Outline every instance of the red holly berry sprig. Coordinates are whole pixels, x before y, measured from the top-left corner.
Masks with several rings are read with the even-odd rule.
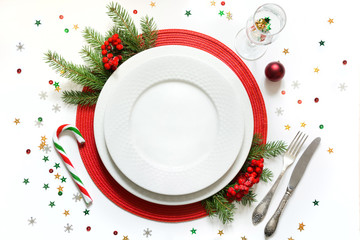
[[[122,55],[121,57],[120,52],[123,48],[123,46],[121,43],[121,39],[120,39],[118,34],[115,34],[107,39],[101,47],[102,51],[103,58],[102,61],[106,70],[110,70],[115,71],[119,65],[119,64],[122,59]]]
[[[263,165],[264,159],[262,158],[258,160],[255,159],[251,160],[250,166],[246,168],[248,169],[245,173],[241,173],[237,178],[235,184],[227,189],[226,196],[229,202],[237,201],[241,201],[242,198],[249,193],[249,190],[252,186],[260,181],[260,177],[263,170],[264,164]]]

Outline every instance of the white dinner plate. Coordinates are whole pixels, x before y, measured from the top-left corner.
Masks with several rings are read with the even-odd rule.
[[[192,193],[203,189],[215,182],[228,171],[234,162],[242,144],[244,129],[244,121],[243,114],[239,110],[244,104],[231,84],[219,71],[204,61],[190,56],[185,56],[174,53],[169,53],[164,56],[154,57],[141,64],[123,76],[123,80],[117,83],[107,105],[104,118],[104,128],[106,144],[112,159],[121,171],[132,181],[143,188],[156,193],[168,195],[180,195]]]
[[[250,102],[245,90],[238,78],[225,64],[215,57],[203,51],[193,48],[181,46],[165,46],[151,49],[138,54],[125,62],[121,66],[108,80],[103,89],[99,97],[96,107],[94,121],[94,131],[97,148],[100,156],[105,166],[114,179],[127,190],[136,196],[151,202],[167,205],[178,205],[187,204],[199,201],[212,195],[229,183],[238,172],[243,164],[246,158],[251,145],[253,130],[253,116]],[[113,161],[107,149],[103,130],[105,109],[114,90],[119,82],[123,81],[123,77],[128,73],[134,70],[138,64],[142,64],[146,62],[150,59],[162,56],[170,55],[189,56],[206,62],[211,65],[214,69],[218,69],[221,73],[231,83],[233,88],[237,91],[237,97],[241,98],[244,104],[238,111],[243,115],[245,127],[243,143],[237,156],[235,161],[225,174],[213,184],[199,191],[189,194],[177,195],[175,196],[160,194],[144,189],[133,182],[122,173],[117,167]]]

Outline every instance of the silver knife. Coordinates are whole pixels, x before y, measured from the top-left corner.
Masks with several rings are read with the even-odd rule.
[[[292,193],[298,184],[303,175],[308,164],[310,160],[318,146],[322,138],[318,137],[311,142],[311,143],[304,152],[298,161],[292,173],[286,192],[273,216],[271,218],[267,224],[264,232],[267,237],[271,236],[275,231],[278,223],[278,221],[285,206]]]

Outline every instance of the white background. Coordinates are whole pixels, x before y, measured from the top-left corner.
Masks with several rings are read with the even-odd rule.
[[[74,139],[66,133],[61,139],[95,201],[88,216],[84,216],[85,204],[72,199],[77,190],[60,158],[54,150],[50,140],[54,131],[60,124],[69,123],[75,124],[76,107],[63,104],[59,93],[49,84],[49,80],[59,82],[62,90],[81,88],[53,72],[43,60],[44,54],[49,49],[57,52],[65,58],[76,63],[82,63],[78,53],[84,43],[80,32],[88,25],[104,34],[112,22],[106,14],[106,1],[72,1],[68,0],[40,1],[0,0],[0,60],[2,91],[0,95],[1,110],[0,114],[2,163],[0,170],[0,239],[86,239],[123,239],[125,235],[130,239],[145,239],[144,229],[149,228],[152,232],[148,239],[241,239],[244,235],[248,239],[264,239],[263,230],[267,220],[275,209],[284,193],[293,165],[285,175],[274,198],[265,221],[257,226],[251,225],[251,215],[254,207],[238,207],[234,222],[225,226],[216,220],[206,218],[183,223],[161,223],[140,218],[121,209],[104,197],[91,180],[81,162]],[[255,77],[264,97],[268,119],[268,140],[291,140],[298,130],[308,133],[311,138],[320,136],[322,141],[298,187],[287,205],[273,239],[358,239],[359,235],[359,123],[359,45],[359,19],[357,13],[358,1],[300,1],[272,1],[284,7],[288,18],[287,25],[277,41],[271,45],[263,58],[253,62],[245,61]],[[151,7],[148,0],[119,1],[129,12],[138,26],[141,16],[149,15],[155,18],[159,29],[178,28],[193,30],[212,36],[233,49],[234,37],[246,20],[264,1],[243,1],[227,0],[224,7],[217,0],[215,6],[211,6],[210,0],[192,1],[155,0],[155,7]],[[286,69],[286,74],[282,82],[274,83],[265,80],[264,68],[270,61],[282,61]],[[61,166],[56,172],[67,178],[63,196],[56,195],[59,182],[47,171],[59,162]],[[47,164],[41,160],[45,154],[37,148],[44,134],[48,138],[47,143],[52,147]],[[272,159],[265,162],[277,177],[281,167],[281,159]],[[258,201],[265,195],[271,184],[260,183],[255,188]],[[232,13],[232,21],[218,15],[220,10]],[[37,128],[35,124],[39,116],[43,118],[43,126]],[[43,90],[49,96],[43,101],[38,94]],[[74,230],[69,233],[63,230],[68,222]],[[23,51],[17,51],[16,45],[20,42],[25,45]],[[60,113],[51,110],[57,104],[62,107]],[[30,217],[36,218],[36,225],[28,225]],[[299,223],[305,223],[304,231],[298,231]],[[44,183],[49,183],[50,188],[46,191],[42,188]],[[30,183],[25,186],[23,178],[29,178]],[[339,86],[344,83],[347,87],[342,92]],[[52,208],[48,206],[51,200],[57,205]],[[39,28],[35,24],[35,20],[42,20]],[[319,207],[312,204],[315,199],[319,201]],[[191,10],[191,16],[184,15],[186,10]],[[283,54],[284,47],[289,49],[289,54]],[[299,84],[298,89],[292,86],[296,80]],[[15,117],[20,119],[20,124],[14,124]],[[319,40],[325,41],[325,46],[319,46]],[[64,210],[69,210],[70,216],[64,216]],[[283,110],[282,114],[275,114],[278,108]],[[319,73],[313,73],[316,66],[320,69]],[[16,72],[17,68],[23,69],[21,75]],[[349,61],[345,67],[342,63],[343,59]],[[328,23],[329,18],[335,19],[333,24]],[[193,228],[197,229],[196,234],[189,232]],[[217,234],[220,229],[225,233],[221,236]],[[73,29],[74,24],[78,24],[79,30]],[[285,130],[285,125],[291,125],[290,130]],[[328,153],[328,148],[333,148],[334,153]],[[31,149],[31,154],[25,154],[26,149]],[[86,231],[86,226],[91,226],[91,232]],[[131,12],[135,9],[139,12],[135,15]],[[300,127],[302,122],[306,123],[305,128]],[[65,27],[69,29],[69,33],[64,32]],[[320,123],[324,125],[324,129],[319,128]],[[321,101],[314,103],[316,97]],[[113,236],[115,230],[120,234]]]

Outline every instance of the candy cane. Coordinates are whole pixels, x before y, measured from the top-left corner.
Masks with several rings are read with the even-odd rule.
[[[67,130],[71,131],[74,135],[77,141],[81,144],[85,142],[85,141],[80,132],[76,127],[69,124],[65,124],[60,126],[54,134],[53,137],[53,141],[55,148],[61,156],[72,178],[78,187],[84,199],[86,204],[91,204],[93,200],[90,196],[78,174],[77,174],[75,169],[73,165],[65,152],[64,148],[59,144],[59,136],[62,132]]]

